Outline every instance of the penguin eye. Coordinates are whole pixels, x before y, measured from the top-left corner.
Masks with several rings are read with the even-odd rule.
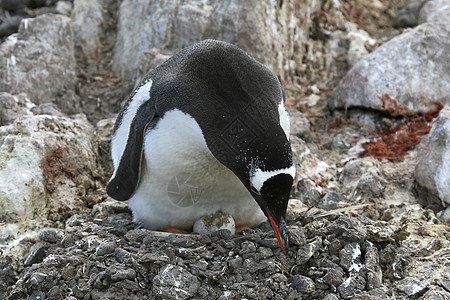
[[[260,193],[251,183],[250,186],[250,190],[254,193],[258,195],[260,195]]]

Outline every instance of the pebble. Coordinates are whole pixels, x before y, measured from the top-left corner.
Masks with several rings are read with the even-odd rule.
[[[42,262],[45,256],[45,244],[42,242],[38,242],[32,246],[29,253],[25,259],[24,264],[24,266],[29,266],[36,263]]]
[[[293,244],[300,247],[306,244],[306,237],[304,232],[302,228],[298,227],[293,227],[295,228],[289,228],[289,242]]]
[[[52,243],[56,243],[62,240],[64,236],[62,230],[54,228],[44,228],[40,230],[39,235],[40,240],[46,242]]]
[[[315,290],[315,285],[313,280],[312,279],[305,276],[300,275],[296,275],[292,277],[292,287],[298,291],[298,292],[305,293],[309,293]]]
[[[200,286],[200,282],[198,278],[185,269],[181,267],[170,264],[167,264],[161,268],[159,273],[153,279],[153,291],[155,295],[159,295],[165,299],[187,299],[193,297],[196,293]]]
[[[102,242],[96,249],[96,254],[100,256],[106,255],[109,254],[114,253],[114,252],[116,248],[116,243],[114,242]]]
[[[298,249],[297,253],[296,264],[301,265],[305,264],[314,254],[314,253],[322,247],[322,238],[318,237],[312,242],[305,245],[299,249]]]

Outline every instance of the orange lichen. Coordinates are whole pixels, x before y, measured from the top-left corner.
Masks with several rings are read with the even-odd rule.
[[[362,157],[368,156],[380,159],[386,159],[392,161],[396,161],[403,160],[410,150],[414,149],[416,145],[420,143],[420,137],[430,132],[432,120],[438,116],[439,112],[443,107],[442,102],[432,102],[435,108],[422,115],[417,114],[410,116],[404,118],[401,123],[380,133],[374,140],[363,144],[364,150],[361,154]],[[404,108],[391,104],[397,102],[388,96],[384,101],[389,104],[391,115],[396,115]]]

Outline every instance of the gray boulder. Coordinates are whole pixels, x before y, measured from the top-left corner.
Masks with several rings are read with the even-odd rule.
[[[134,79],[143,75],[142,70],[143,62],[147,61],[148,52],[156,52],[154,49],[174,51],[205,39],[214,39],[221,40],[235,44],[271,68],[285,80],[294,74],[296,65],[301,65],[304,52],[301,42],[307,39],[311,25],[311,15],[319,6],[313,3],[298,5],[291,1],[285,1],[280,4],[275,1],[261,1],[255,0],[243,1],[235,0],[215,1],[211,0],[201,1],[196,0],[162,1],[148,0],[140,1],[124,0],[120,6],[117,37],[114,52],[114,60],[113,69],[120,78],[127,79]],[[144,68],[144,74],[149,70]]]
[[[96,154],[94,147],[94,129],[87,121],[84,115],[79,115],[74,119],[45,115],[21,117],[9,125],[0,127],[0,240],[7,242],[2,255],[16,257],[20,261],[25,249],[20,250],[20,240],[40,228],[62,226],[65,219],[74,214],[83,210],[83,199],[89,189],[93,189],[95,184],[92,180],[97,169]]]
[[[89,71],[95,71],[96,69],[93,62],[98,58],[101,45],[100,38],[103,34],[102,27],[103,20],[102,13],[102,7],[99,1],[93,0],[92,1],[76,0],[74,2],[71,19],[74,37],[75,55],[87,61],[90,67]]]
[[[18,117],[24,115],[33,115],[31,109],[36,106],[29,100],[25,94],[14,95],[4,92],[0,92],[0,126],[6,125],[11,123]]]
[[[420,10],[418,20],[419,24],[429,22],[450,22],[450,0],[432,0],[426,2]]]
[[[419,151],[414,173],[415,180],[418,186],[419,200],[422,205],[438,210],[450,205],[450,106],[445,106],[441,111],[438,117],[434,122],[431,130],[419,146]]]
[[[374,109],[386,112],[392,115],[403,115],[418,112],[425,112],[429,110],[433,101],[439,101],[445,103],[450,103],[449,95],[450,91],[450,42],[449,38],[450,30],[450,23],[426,23],[396,37],[381,46],[358,62],[341,81],[334,91],[333,97],[329,104],[330,109],[356,107],[362,107]]]
[[[61,15],[46,14],[32,19],[23,19],[19,28],[19,32],[15,35],[10,36],[5,42],[0,45],[0,90],[13,94],[26,93],[31,101],[36,104],[52,102],[57,103],[61,110],[68,113],[75,113],[80,111],[78,98],[74,92],[77,80],[75,71],[76,67],[73,48],[73,36],[69,18]]]

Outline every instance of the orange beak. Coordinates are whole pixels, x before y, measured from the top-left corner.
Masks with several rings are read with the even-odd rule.
[[[288,248],[288,232],[286,226],[286,224],[283,218],[281,218],[280,225],[277,225],[276,223],[270,214],[268,210],[266,210],[270,223],[274,231],[277,238],[279,244],[284,253],[287,254]]]

